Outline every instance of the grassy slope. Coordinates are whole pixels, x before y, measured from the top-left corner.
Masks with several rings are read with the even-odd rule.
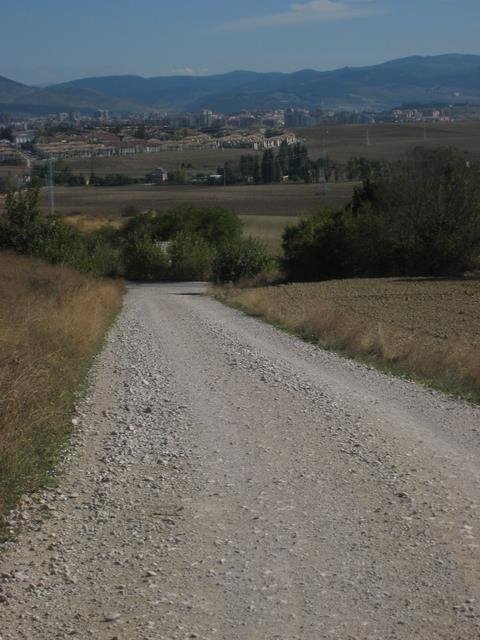
[[[410,376],[439,388],[461,394],[480,402],[480,282],[472,280],[432,280],[360,279],[248,289],[221,289],[216,294],[219,299],[322,346],[362,360],[393,373]]]
[[[82,382],[91,359],[99,347],[107,329],[120,308],[123,288],[119,282],[93,279],[66,268],[49,266],[37,260],[0,252],[0,537],[8,533],[1,517],[21,494],[35,489],[48,480],[48,473],[69,433],[69,414],[73,407],[75,394]]]

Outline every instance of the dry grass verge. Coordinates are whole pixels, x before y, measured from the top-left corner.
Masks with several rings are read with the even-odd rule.
[[[51,266],[36,260],[7,253],[0,253],[0,535],[5,535],[1,517],[22,493],[35,489],[45,481],[61,446],[68,436],[68,415],[92,357],[96,352],[107,329],[121,306],[123,284],[110,280],[93,279],[66,268]]]
[[[364,279],[288,285],[250,289],[219,289],[215,295],[221,300],[322,346],[363,360],[391,372],[412,377],[447,391],[460,394],[472,400],[480,401],[480,282],[472,280],[426,280]]]

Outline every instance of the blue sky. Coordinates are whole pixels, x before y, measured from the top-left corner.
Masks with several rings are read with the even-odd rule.
[[[426,55],[452,52],[480,54],[480,0],[241,0],[234,2],[230,0],[0,0],[0,74],[27,83],[48,83],[92,75],[119,74],[159,75],[219,73],[236,69],[293,71],[304,68],[324,69],[370,64],[414,54]]]

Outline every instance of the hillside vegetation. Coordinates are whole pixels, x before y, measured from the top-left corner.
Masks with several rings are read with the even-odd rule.
[[[90,363],[115,315],[120,310],[123,287],[119,281],[99,279],[80,274],[69,268],[48,265],[36,259],[2,252],[0,258],[0,537],[9,533],[1,517],[20,495],[36,488],[48,479],[48,473],[57,457],[60,448],[65,442],[70,430],[69,414],[73,408],[75,397]]]

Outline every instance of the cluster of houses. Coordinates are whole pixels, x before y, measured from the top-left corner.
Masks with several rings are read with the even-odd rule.
[[[391,114],[394,122],[447,122],[451,121],[451,116],[448,114],[446,109],[428,108],[421,109],[419,108],[399,108],[391,110]]]
[[[22,160],[20,156],[16,147],[9,141],[4,140],[0,140],[0,164],[21,164]]]
[[[241,148],[257,150],[263,150],[280,147],[283,142],[285,142],[289,145],[292,145],[298,142],[298,138],[295,134],[286,132],[282,134],[270,137],[265,137],[262,133],[257,133],[241,135],[231,135],[216,139],[217,144],[217,148]]]
[[[294,144],[298,141],[296,135],[291,133],[285,133],[272,137],[266,137],[261,133],[242,133],[229,135],[222,137],[214,137],[204,133],[199,133],[185,137],[180,140],[140,139],[132,137],[122,139],[109,132],[96,132],[94,136],[86,136],[80,135],[65,137],[55,137],[54,139],[36,142],[35,150],[39,157],[60,160],[71,158],[88,158],[95,157],[128,156],[143,153],[152,153],[164,151],[176,151],[210,149],[233,148],[260,150],[279,147],[285,141],[289,144]]]
[[[119,140],[118,137],[115,141],[75,139],[63,139],[46,142],[39,142],[35,144],[35,149],[38,155],[42,158],[50,158],[56,160],[60,160],[70,158],[81,158],[123,156],[134,155],[138,153],[152,153],[160,151],[164,149],[164,145],[161,141],[155,140]]]

